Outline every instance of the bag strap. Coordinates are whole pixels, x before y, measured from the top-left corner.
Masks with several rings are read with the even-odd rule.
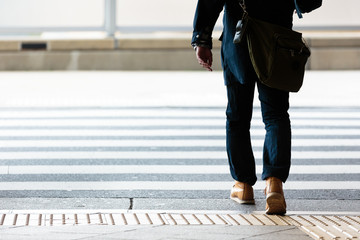
[[[239,0],[238,2],[240,6],[243,10],[244,13],[247,13],[246,9],[245,0]]]
[[[302,13],[297,3],[297,0],[294,0],[295,7],[296,11],[297,14],[300,19],[303,18]],[[246,8],[245,0],[239,0],[238,2],[242,9],[243,9],[244,13],[247,13]]]

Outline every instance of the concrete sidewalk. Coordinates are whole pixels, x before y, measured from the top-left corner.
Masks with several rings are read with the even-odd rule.
[[[1,239],[88,239],[104,239],[143,240],[147,239],[158,240],[176,239],[191,240],[217,240],[221,239],[234,240],[248,239],[257,240],[268,240],[272,239],[281,240],[299,240],[312,239],[296,227],[292,226],[214,226],[208,225],[206,226],[79,226],[69,227],[65,226],[55,227],[4,227],[0,228]]]

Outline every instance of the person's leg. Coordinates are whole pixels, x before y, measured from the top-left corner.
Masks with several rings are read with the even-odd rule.
[[[252,149],[250,135],[250,124],[252,116],[252,112],[253,102],[255,83],[246,84],[234,83],[227,86],[228,103],[226,113],[227,118],[226,127],[226,146],[231,175],[237,181],[249,184],[250,186],[254,185],[256,181],[255,162]]]
[[[291,157],[291,126],[288,112],[289,106],[289,93],[268,87],[259,82],[258,83],[259,98],[261,102],[261,106],[263,121],[265,125],[266,133],[263,151],[263,168],[262,179],[265,180],[270,177],[275,177],[279,179],[284,183],[287,179],[289,174]]]
[[[263,170],[262,179],[266,181],[266,187],[265,191],[266,195],[266,214],[286,214],[286,204],[282,184],[288,177],[290,168],[291,148],[291,129],[288,111],[289,107],[289,93],[271,88],[268,87],[259,82],[258,83],[259,98],[261,102],[262,115],[265,125],[266,133],[263,152]]]

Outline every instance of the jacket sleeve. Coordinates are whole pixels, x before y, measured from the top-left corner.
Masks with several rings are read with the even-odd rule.
[[[193,34],[191,43],[193,47],[198,46],[204,46],[212,49],[212,34],[214,27],[219,15],[222,10],[226,0],[198,0],[197,6],[194,19],[193,26]]]

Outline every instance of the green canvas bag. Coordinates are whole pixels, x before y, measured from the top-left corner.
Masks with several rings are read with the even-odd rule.
[[[258,77],[262,83],[270,87],[291,92],[298,92],[303,83],[305,68],[306,63],[310,55],[310,51],[300,33],[283,27],[255,19],[248,16],[247,37],[248,48],[252,64]]]
[[[290,92],[298,92],[302,85],[303,81],[306,63],[310,55],[310,51],[301,33],[292,30],[278,25],[273,24],[250,17],[246,11],[245,2],[241,4],[244,10],[243,18],[239,22],[237,26],[237,32],[234,38],[234,43],[238,43],[246,38],[247,43],[252,64],[259,79],[262,83],[272,88]]]

